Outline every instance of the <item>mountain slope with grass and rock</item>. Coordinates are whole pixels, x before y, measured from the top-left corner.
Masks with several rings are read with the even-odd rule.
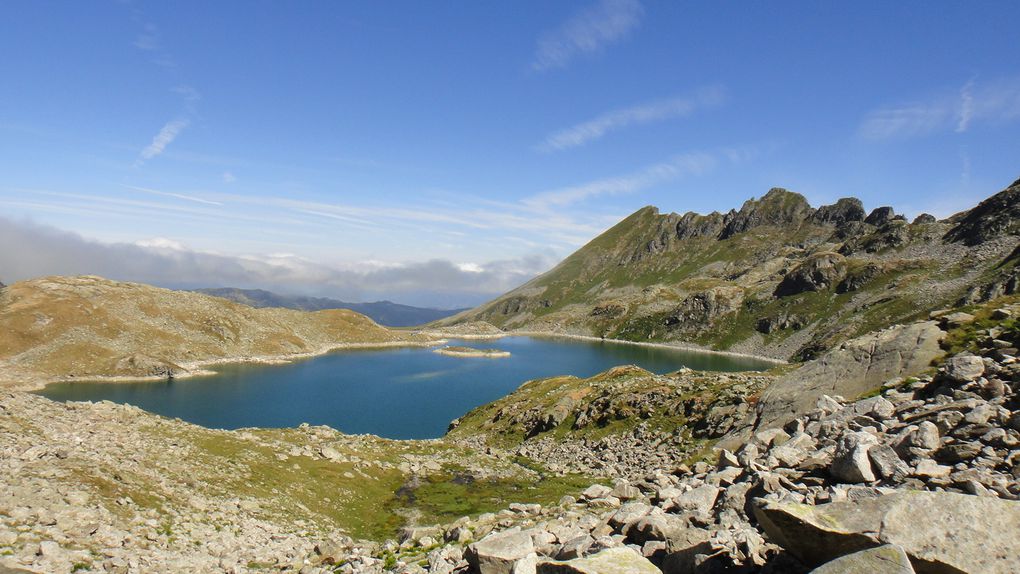
[[[800,194],[777,188],[724,214],[664,214],[652,206],[639,210],[580,249],[549,272],[480,307],[433,324],[439,328],[470,322],[486,322],[506,331],[548,332],[630,340],[664,342],[755,354],[788,360],[811,358],[849,339],[895,324],[922,319],[935,310],[1016,292],[1020,284],[1020,232],[1018,226],[1019,180],[972,209],[941,221],[925,213],[909,221],[886,206],[867,212],[860,201],[851,197],[814,209]]]

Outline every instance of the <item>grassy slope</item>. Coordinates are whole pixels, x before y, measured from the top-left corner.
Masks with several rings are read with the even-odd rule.
[[[149,375],[154,365],[180,365],[191,362],[243,356],[272,356],[317,352],[327,347],[347,343],[385,343],[421,340],[413,335],[384,329],[365,317],[347,310],[331,310],[312,313],[281,309],[255,309],[214,297],[88,277],[53,277],[18,283],[0,292],[0,362],[45,376]]]

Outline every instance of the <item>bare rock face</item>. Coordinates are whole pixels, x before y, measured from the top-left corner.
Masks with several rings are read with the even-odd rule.
[[[745,202],[739,211],[732,211],[725,216],[725,226],[720,236],[721,240],[763,225],[798,225],[814,212],[804,197],[799,194],[791,192],[781,188],[773,188],[759,200],[749,200]]]
[[[794,417],[796,413],[805,412],[823,395],[838,395],[846,397],[856,397],[880,385],[888,379],[913,375],[927,368],[933,359],[942,353],[939,344],[944,335],[935,322],[929,321],[897,326],[853,339],[785,376],[764,392],[758,406],[758,426],[763,428],[778,422],[784,422]]]
[[[1020,531],[1020,502],[943,492],[902,491],[887,495],[815,506],[771,501],[763,501],[754,507],[754,512],[769,538],[809,565],[819,565],[843,556],[885,544],[895,544],[903,548],[917,572],[921,574],[950,574],[969,573],[1006,574],[1020,571],[1020,539],[1015,534]]]
[[[734,313],[740,309],[744,294],[742,288],[728,287],[718,287],[691,295],[683,300],[666,320],[666,326],[673,329],[689,331],[694,330],[701,330],[711,327],[715,320],[722,316]]]
[[[1017,180],[1007,189],[987,199],[974,208],[950,219],[957,225],[944,236],[947,241],[964,243],[966,245],[978,245],[1003,234],[1013,234],[1020,233],[1020,180]]]
[[[846,257],[837,253],[824,252],[813,255],[787,274],[775,290],[775,295],[780,297],[794,295],[809,291],[821,291],[839,283],[846,277],[847,271]]]
[[[902,548],[896,545],[887,545],[858,552],[844,556],[813,570],[810,574],[914,574],[915,572],[906,554]]]
[[[537,574],[661,574],[660,570],[651,562],[633,549],[626,547],[616,547],[607,549],[593,555],[564,562],[554,562],[548,561],[538,563]]]
[[[865,220],[865,223],[876,226],[880,226],[892,220],[895,215],[893,208],[886,206],[876,208],[869,214]]]
[[[811,219],[815,223],[841,226],[847,223],[861,221],[865,220],[865,212],[862,202],[856,198],[850,197],[840,199],[834,204],[821,206],[813,215]]]

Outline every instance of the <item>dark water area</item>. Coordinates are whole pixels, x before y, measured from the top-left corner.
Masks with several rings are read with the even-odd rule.
[[[448,344],[509,351],[513,356],[499,359],[451,357],[437,354],[430,348],[346,350],[284,365],[233,364],[218,366],[214,375],[163,382],[114,383],[82,382],[50,384],[38,394],[60,401],[111,401],[135,405],[148,411],[211,428],[233,429],[245,427],[293,427],[302,423],[328,425],[349,434],[369,433],[396,439],[438,438],[444,434],[449,422],[478,406],[506,396],[527,380],[558,375],[591,376],[617,365],[634,364],[660,374],[686,367],[699,370],[738,371],[770,368],[771,364],[755,359],[618,343],[557,338],[510,337],[486,341],[452,341]]]

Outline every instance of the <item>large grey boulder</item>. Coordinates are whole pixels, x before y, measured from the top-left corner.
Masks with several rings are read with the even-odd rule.
[[[1003,574],[1020,572],[1020,502],[944,492],[903,491],[882,496],[815,506],[758,499],[753,511],[771,541],[781,546],[810,566],[820,565],[845,555],[885,544],[897,544],[905,550],[918,574]]]
[[[757,407],[758,418],[756,428],[763,428],[780,425],[811,410],[822,395],[839,395],[852,399],[876,388],[889,379],[914,375],[927,368],[933,360],[943,352],[938,345],[945,335],[932,320],[893,327],[852,339],[783,377],[764,391]]]
[[[545,561],[537,563],[537,574],[661,574],[660,570],[650,561],[634,550],[628,547],[617,547],[603,550],[587,557],[561,562]]]
[[[878,444],[878,440],[874,435],[864,432],[846,432],[837,442],[833,460],[829,471],[835,478],[848,483],[866,483],[875,481],[876,479],[869,456],[869,450]]]
[[[529,534],[518,529],[513,529],[490,535],[479,541],[468,546],[465,556],[473,571],[482,574],[511,574],[515,563],[520,560],[535,552],[532,538]]]
[[[985,368],[982,358],[975,356],[958,356],[950,359],[946,364],[945,371],[947,376],[955,381],[962,382],[966,382],[975,380],[984,374]]]
[[[908,557],[901,547],[894,545],[885,545],[844,556],[828,563],[814,570],[809,574],[915,574]]]

